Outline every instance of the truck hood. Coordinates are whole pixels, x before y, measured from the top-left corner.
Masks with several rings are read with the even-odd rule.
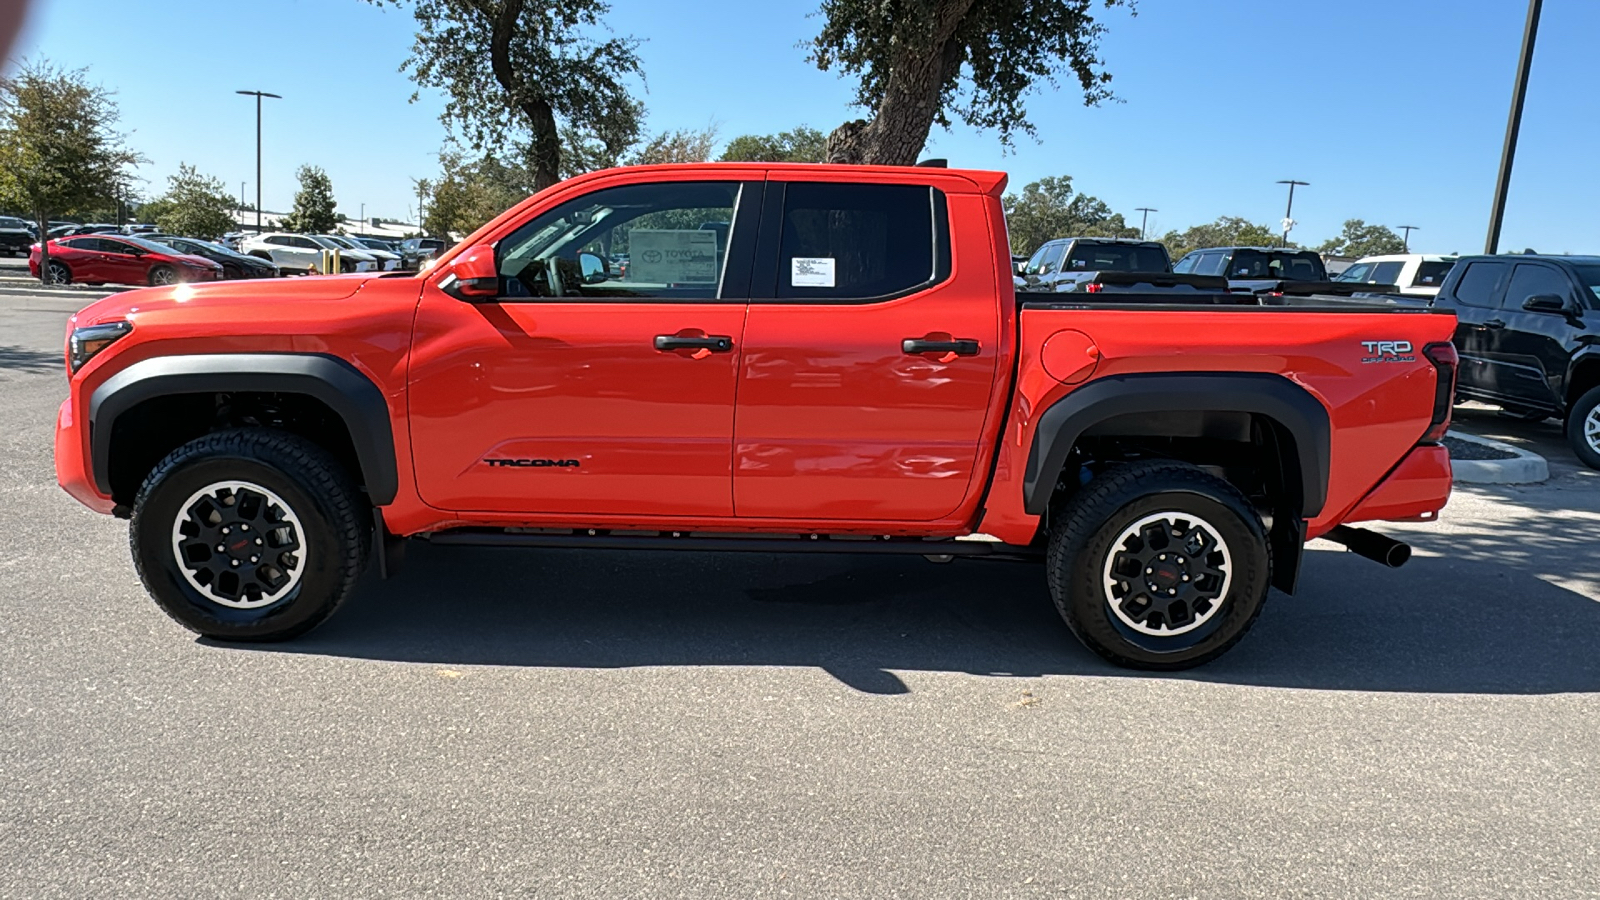
[[[75,324],[81,326],[123,319],[137,319],[139,315],[178,308],[235,307],[259,317],[281,303],[321,303],[334,302],[354,296],[367,282],[377,277],[373,272],[354,275],[216,282],[201,284],[187,284],[139,289],[106,297],[82,309],[74,318]]]

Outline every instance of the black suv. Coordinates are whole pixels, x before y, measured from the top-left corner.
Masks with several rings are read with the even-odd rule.
[[[435,238],[422,237],[405,239],[400,245],[399,252],[402,258],[401,267],[408,270],[420,269],[423,265],[437,256],[448,246],[444,240]]]
[[[1587,465],[1600,470],[1600,298],[1600,257],[1531,255],[1462,257],[1443,283],[1434,305],[1455,311],[1459,321],[1454,340],[1461,358],[1457,396],[1497,404],[1511,413],[1535,419],[1557,416],[1565,417],[1568,438],[1577,456]]]
[[[1391,293],[1398,290],[1394,285],[1339,282],[1330,281],[1321,257],[1316,252],[1286,248],[1246,247],[1217,247],[1194,250],[1184,256],[1173,268],[1175,273],[1219,276],[1226,278],[1230,289],[1239,292],[1276,295],[1287,294],[1300,295],[1319,294],[1349,296],[1356,293]]]
[[[1222,279],[1173,274],[1166,246],[1158,242],[1132,239],[1075,237],[1046,241],[1017,271],[1014,288],[1020,292],[1091,292],[1162,289],[1227,291],[1227,285]]]

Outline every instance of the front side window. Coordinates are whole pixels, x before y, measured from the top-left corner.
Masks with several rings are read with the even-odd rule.
[[[1195,269],[1196,274],[1213,276],[1222,275],[1226,266],[1228,257],[1225,252],[1218,251],[1201,254]]]
[[[1192,272],[1195,268],[1198,258],[1193,253],[1182,258],[1173,268],[1174,273],[1186,274]]]
[[[1042,273],[1046,258],[1052,248],[1058,245],[1047,243],[1036,250],[1024,268],[1023,275],[1038,275]]]
[[[1400,276],[1404,265],[1404,261],[1389,261],[1380,263],[1374,267],[1370,282],[1376,284],[1389,284],[1398,285]]]
[[[1571,293],[1567,276],[1553,267],[1539,264],[1518,264],[1514,268],[1511,280],[1503,298],[1502,307],[1511,310],[1520,310],[1527,299],[1537,295],[1553,295],[1567,300]]]
[[[1065,254],[1066,243],[1051,243],[1044,248],[1037,275],[1048,275],[1056,273]]]
[[[1352,265],[1339,275],[1335,280],[1339,282],[1370,283],[1374,280],[1370,277],[1375,265],[1371,263],[1357,263]]]
[[[738,182],[668,182],[613,187],[587,194],[534,217],[496,245],[502,297],[514,299],[578,298],[600,300],[659,299],[716,299],[719,295],[735,213],[742,189]],[[626,256],[627,263],[612,262]]]
[[[943,194],[929,186],[792,182],[786,186],[779,248],[777,297],[781,299],[866,300],[894,297],[935,284],[948,270],[948,226]]]

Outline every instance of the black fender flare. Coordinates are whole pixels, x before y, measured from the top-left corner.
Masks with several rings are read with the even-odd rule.
[[[350,434],[370,500],[377,507],[392,503],[399,489],[398,467],[389,409],[381,389],[346,360],[322,354],[267,353],[205,354],[157,357],[134,363],[106,380],[91,395],[88,414],[90,433],[92,474],[99,491],[111,494],[110,446],[116,418],[146,400],[168,395],[258,391],[308,395],[327,405],[343,420]]]
[[[1326,501],[1331,450],[1331,427],[1326,407],[1301,386],[1280,375],[1261,373],[1224,373],[1196,372],[1116,375],[1095,380],[1063,397],[1040,415],[1027,460],[1023,482],[1025,512],[1036,516],[1045,513],[1070,449],[1095,424],[1120,415],[1182,411],[1242,412],[1265,416],[1279,423],[1292,436],[1301,482],[1301,516],[1308,519],[1320,513]]]

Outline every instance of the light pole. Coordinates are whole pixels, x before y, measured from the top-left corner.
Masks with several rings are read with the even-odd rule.
[[[283,99],[280,95],[259,91],[238,90],[237,94],[256,97],[256,109],[257,139],[256,143],[257,157],[257,202],[256,206],[257,230],[258,234],[262,232],[262,194],[261,187],[262,155],[261,151],[262,147],[262,98]]]
[[[241,212],[245,209],[246,204],[245,193],[247,182],[245,181],[241,181],[240,203],[239,208]]]
[[[360,203],[360,214],[361,230],[363,234],[366,230],[365,203]]]
[[[1295,186],[1309,186],[1309,183],[1291,179],[1277,181],[1278,184],[1285,184],[1289,185],[1288,198],[1288,203],[1283,223],[1283,230],[1282,243],[1286,247],[1289,242],[1288,238],[1289,232],[1295,223],[1292,218],[1292,207]]]
[[[1512,102],[1497,180],[1485,250],[1486,255],[1497,253],[1524,103],[1543,0],[1530,0],[1514,86]]]
[[[1398,227],[1404,231],[1404,241],[1403,252],[1409,252],[1409,236],[1412,230],[1420,230],[1418,226],[1402,225]]]
[[[1146,238],[1146,229],[1149,213],[1159,211],[1158,209],[1150,208],[1136,208],[1136,211],[1140,211],[1143,214],[1141,222],[1140,237],[1142,241]]]

